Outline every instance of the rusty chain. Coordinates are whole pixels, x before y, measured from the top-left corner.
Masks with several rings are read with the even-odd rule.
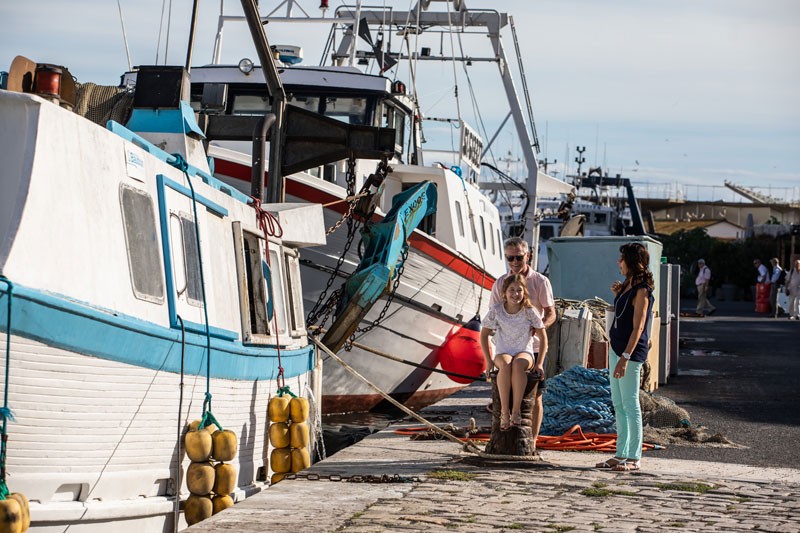
[[[325,481],[338,482],[361,483],[414,483],[422,481],[418,476],[401,476],[398,474],[388,475],[390,474],[374,475],[360,475],[344,476],[336,474],[327,475],[323,474],[309,473],[305,474],[301,473],[295,473],[291,474],[286,474],[283,479],[289,480]]]

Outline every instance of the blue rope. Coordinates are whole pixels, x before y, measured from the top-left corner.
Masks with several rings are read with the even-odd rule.
[[[610,384],[607,369],[599,370],[576,366],[548,380],[547,392],[543,398],[544,415],[541,433],[545,435],[561,435],[577,424],[585,431],[600,433],[616,433],[614,412],[611,400]]]
[[[187,179],[191,193],[194,218],[194,227],[197,246],[198,258],[205,324],[205,329],[207,349],[207,360],[206,391],[203,406],[203,422],[207,419],[207,413],[211,420],[216,423],[216,420],[211,413],[210,372],[211,348],[209,324],[202,257],[199,232],[198,216],[196,204],[196,196],[192,181],[189,175],[188,170],[189,165],[183,156],[179,153],[171,154],[176,160],[170,164],[183,172]]]
[[[8,405],[8,401],[9,379],[11,326],[12,316],[12,300],[13,286],[12,282],[2,275],[0,275],[0,282],[4,282],[8,288],[7,316],[6,329],[6,342],[5,375],[4,397],[3,406],[0,410],[0,415],[2,418],[2,434],[0,438],[0,500],[5,500],[9,492],[6,483],[6,464],[7,442],[7,428],[9,420],[14,421],[14,416]]]

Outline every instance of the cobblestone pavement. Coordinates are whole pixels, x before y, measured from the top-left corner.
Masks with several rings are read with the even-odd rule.
[[[301,532],[464,531],[636,531],[643,532],[688,531],[800,531],[800,470],[661,458],[654,451],[645,454],[640,472],[616,473],[591,467],[606,457],[600,454],[544,451],[542,463],[481,464],[450,441],[412,441],[393,432],[394,426],[373,435],[313,466],[307,473],[321,475],[321,480],[300,479],[283,481],[188,530],[192,531],[253,533],[278,529]],[[488,393],[479,383],[427,410],[428,415],[451,414],[455,424],[465,424],[472,416],[481,426],[489,422],[484,407]],[[328,476],[384,475],[401,475],[406,482],[382,483],[358,483],[329,481]]]

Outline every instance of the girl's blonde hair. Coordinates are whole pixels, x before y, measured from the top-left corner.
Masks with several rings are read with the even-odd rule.
[[[526,277],[520,273],[509,274],[502,283],[502,296],[504,303],[506,300],[506,292],[512,283],[518,283],[523,288],[523,293],[522,306],[528,308],[532,308],[534,307],[530,299],[527,287]]]

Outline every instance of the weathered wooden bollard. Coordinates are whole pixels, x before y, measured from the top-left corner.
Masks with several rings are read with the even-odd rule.
[[[521,406],[521,425],[512,427],[507,431],[500,431],[500,422],[501,406],[497,384],[493,376],[492,388],[493,416],[491,438],[485,450],[487,454],[525,456],[531,456],[535,454],[536,446],[532,436],[531,415],[539,382],[538,377],[529,374]]]

